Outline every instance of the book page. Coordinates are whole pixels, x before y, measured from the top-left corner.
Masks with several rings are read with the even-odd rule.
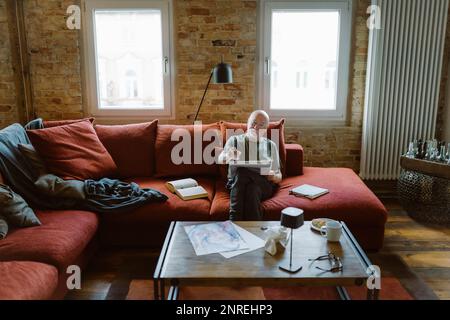
[[[172,192],[174,193],[176,189],[183,189],[198,186],[197,182],[193,179],[192,178],[188,178],[186,179],[177,180],[171,181],[166,183],[166,187]]]
[[[193,187],[180,189],[177,189],[176,192],[177,195],[184,200],[188,200],[200,198],[205,197],[209,196],[208,195],[207,191],[201,186],[197,186]]]

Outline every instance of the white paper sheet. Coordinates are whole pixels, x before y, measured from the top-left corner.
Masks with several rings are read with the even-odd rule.
[[[234,226],[236,230],[240,235],[243,240],[244,240],[248,247],[247,249],[238,250],[225,252],[220,252],[221,255],[226,258],[231,258],[236,256],[239,255],[250,252],[257,249],[264,247],[265,243],[265,241],[253,234],[239,226],[233,223]]]
[[[197,255],[203,255],[227,251],[235,251],[249,248],[249,247],[236,229],[236,226],[230,221],[226,221],[222,222],[219,222],[185,226],[184,228],[192,244]]]

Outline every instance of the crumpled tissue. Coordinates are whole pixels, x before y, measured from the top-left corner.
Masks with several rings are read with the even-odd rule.
[[[271,227],[266,230],[266,236],[265,251],[271,255],[275,255],[279,249],[284,250],[289,242],[290,232],[289,234],[288,229],[282,226],[278,226],[274,227]]]

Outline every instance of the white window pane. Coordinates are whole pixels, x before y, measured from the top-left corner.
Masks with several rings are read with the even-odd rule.
[[[126,10],[96,10],[94,15],[95,23],[95,28],[98,99],[100,109],[164,109],[163,82],[163,60],[161,10]]]
[[[336,110],[337,82],[336,84],[337,63],[339,48],[339,11],[278,10],[272,12],[271,59],[270,100],[270,109],[326,110]]]

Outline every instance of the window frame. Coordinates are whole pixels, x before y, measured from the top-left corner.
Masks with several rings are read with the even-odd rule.
[[[304,122],[309,123],[313,121],[345,125],[347,119],[348,99],[350,79],[349,80],[350,71],[352,30],[353,24],[353,0],[310,1],[302,0],[261,0],[260,3],[258,25],[258,37],[259,43],[257,77],[257,100],[258,106],[266,111],[272,118],[277,119],[285,117],[292,123]],[[312,110],[270,109],[270,85],[271,75],[269,67],[271,52],[272,18],[272,12],[275,10],[290,10],[288,9],[297,10],[314,11],[318,10],[323,11],[339,11],[340,15],[339,47],[338,52],[337,71],[336,94],[336,110]]]
[[[111,119],[138,119],[144,117],[156,117],[169,119],[173,119],[175,112],[174,107],[175,71],[173,37],[173,5],[172,0],[130,0],[126,1],[120,0],[82,0],[83,11],[82,20],[83,67],[84,77],[84,84],[86,103],[85,110],[90,115],[98,118]],[[95,9],[107,9],[112,10],[131,9],[157,9],[161,10],[163,61],[163,87],[164,109],[101,109],[99,103],[98,86],[98,67],[97,62],[94,17],[93,13]]]

